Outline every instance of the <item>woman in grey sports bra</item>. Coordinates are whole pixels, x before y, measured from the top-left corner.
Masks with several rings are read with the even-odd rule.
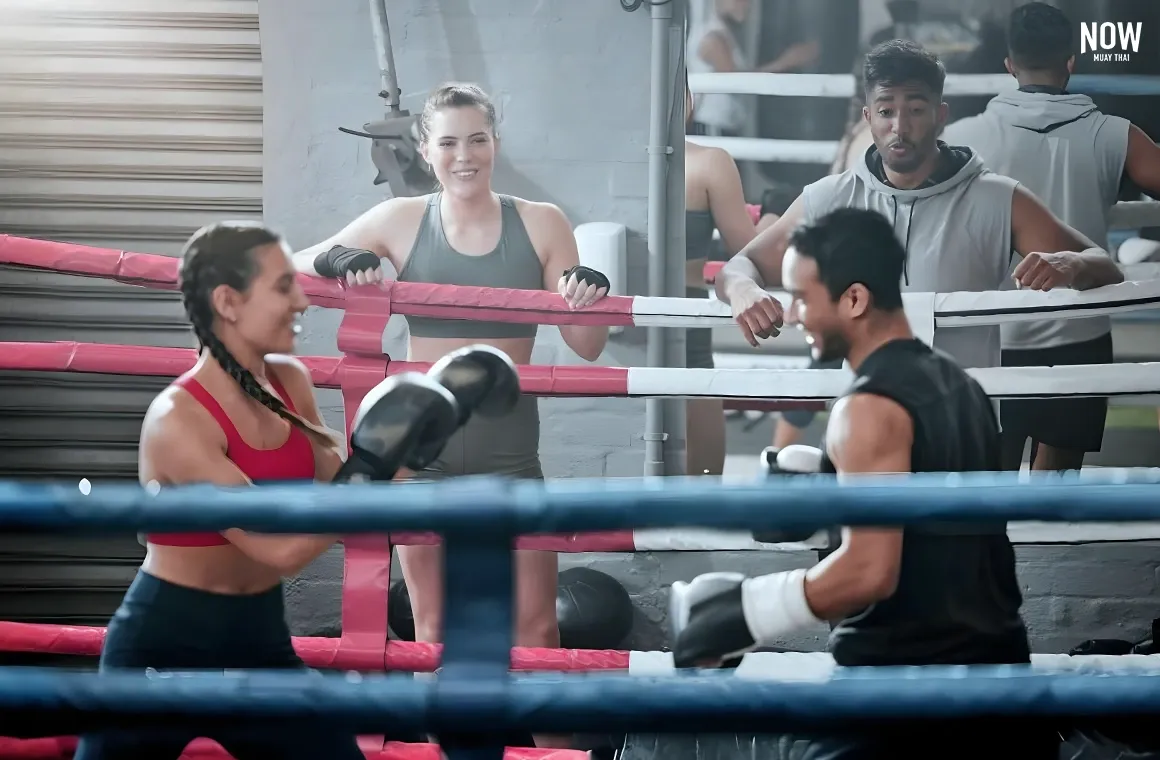
[[[756,234],[753,222],[746,207],[740,175],[732,157],[722,149],[704,147],[686,140],[685,178],[686,194],[686,296],[690,298],[708,298],[703,269],[708,259],[714,229],[719,230],[727,252],[731,256],[748,244]],[[718,399],[699,399],[686,402],[686,447],[687,473],[691,475],[722,475],[725,456],[725,428],[723,402]],[[686,331],[686,368],[713,368],[711,328],[693,328]],[[687,83],[686,94],[686,124],[692,123],[693,99]]]
[[[419,121],[422,154],[442,186],[440,191],[425,197],[392,199],[375,206],[330,239],[294,256],[299,271],[315,274],[315,258],[338,245],[372,252],[379,257],[367,265],[351,265],[345,275],[350,282],[373,282],[384,277],[378,260],[387,259],[401,281],[559,292],[573,309],[586,308],[607,293],[562,274],[580,263],[570,222],[556,206],[496,194],[490,185],[496,150],[496,110],[487,95],[476,86],[455,84],[438,88],[428,99]],[[536,398],[523,396],[513,413],[500,419],[474,418],[450,441],[436,464],[414,477],[432,479],[484,473],[526,478],[543,478],[538,452],[540,427]],[[487,343],[505,352],[518,364],[530,364],[537,325],[409,317],[409,360],[434,362],[452,350],[474,343]],[[555,605],[557,590],[557,559],[555,553],[520,551],[516,553],[517,595],[516,646],[560,647]],[[439,642],[442,634],[442,549],[437,546],[398,547],[413,611],[417,641]],[[560,326],[560,336],[573,351],[589,362],[599,358],[608,337],[607,327]],[[536,737],[540,746],[562,746],[560,738]]]

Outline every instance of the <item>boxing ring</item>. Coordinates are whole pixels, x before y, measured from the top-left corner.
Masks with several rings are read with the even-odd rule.
[[[384,741],[391,727],[447,726],[438,716],[454,714],[455,725],[533,727],[538,731],[694,731],[710,724],[695,716],[712,692],[712,730],[753,730],[757,720],[809,721],[810,714],[874,705],[899,682],[845,678],[824,653],[758,653],[747,656],[733,673],[675,679],[669,653],[511,648],[500,632],[510,629],[510,598],[495,591],[510,587],[509,545],[566,552],[702,551],[812,552],[823,545],[826,526],[849,521],[849,495],[836,488],[773,483],[734,488],[710,481],[556,481],[542,486],[468,477],[447,484],[391,487],[391,510],[373,509],[381,490],[344,486],[341,499],[326,487],[217,493],[190,487],[146,497],[140,489],[104,485],[24,486],[0,483],[0,525],[23,529],[133,531],[216,530],[223,525],[293,532],[335,532],[345,535],[341,637],[294,639],[295,649],[311,668],[367,674],[305,681],[255,676],[96,679],[90,675],[35,670],[0,673],[0,709],[62,707],[65,720],[0,742],[0,758],[68,758],[76,741],[70,736],[98,713],[102,721],[143,716],[156,698],[211,719],[223,705],[264,720],[251,695],[269,695],[269,707],[285,718],[340,713],[357,729],[368,758],[415,760],[439,757],[433,746]],[[427,367],[393,360],[382,352],[381,337],[391,314],[547,324],[706,326],[731,324],[728,308],[714,300],[612,296],[581,312],[572,312],[552,293],[403,283],[351,288],[332,281],[301,278],[312,305],[343,309],[338,357],[302,357],[317,386],[342,390],[348,423],[364,394],[388,375]],[[1060,544],[1160,539],[1160,471],[1103,470],[1078,479],[1014,489],[1013,481],[979,479],[979,488],[947,488],[947,481],[879,490],[868,502],[894,519],[932,519],[947,509],[977,516],[1013,505],[1009,531],[1015,543]],[[844,390],[851,377],[843,370],[692,369],[583,366],[520,366],[521,390],[534,396],[726,398],[819,409]],[[951,711],[976,703],[1015,712],[1040,701],[1064,712],[1081,701],[1074,691],[1098,682],[1101,709],[1135,711],[1160,707],[1156,656],[1090,657],[1039,655],[1030,674],[905,676],[908,690],[966,688]],[[929,338],[937,328],[1052,317],[1066,318],[1154,309],[1160,304],[1160,280],[1125,283],[1092,291],[907,294],[906,313],[918,333]],[[449,590],[446,646],[387,640],[391,546],[429,542],[442,531],[451,567],[489,567],[460,582],[478,597],[474,604],[457,604]],[[1086,393],[1153,402],[1160,394],[1160,362],[1072,368],[996,368],[971,371],[997,399]],[[193,367],[198,353],[188,349],[59,342],[3,344],[0,369],[176,376]],[[0,236],[0,264],[114,280],[155,289],[176,289],[177,258]],[[0,651],[97,657],[105,628],[0,622]],[[789,488],[796,511],[774,510],[783,527],[809,514],[820,530],[812,539],[790,545],[755,542],[752,531],[769,520],[768,488]],[[586,756],[583,752],[509,747],[507,758],[565,760]],[[430,672],[443,666],[435,685],[384,680],[381,672]],[[216,743],[193,744],[183,757],[228,757]],[[486,687],[457,682],[458,673],[487,671]],[[480,719],[478,695],[504,710]],[[455,609],[483,610],[485,619],[465,620]],[[551,678],[544,673],[590,673],[582,680]],[[900,716],[918,702],[889,701]],[[867,516],[865,490],[859,489],[860,516]],[[528,675],[506,682],[508,667]],[[641,678],[664,683],[642,691]]]

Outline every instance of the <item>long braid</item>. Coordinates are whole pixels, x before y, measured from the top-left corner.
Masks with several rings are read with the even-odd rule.
[[[220,283],[238,287],[252,278],[254,267],[252,261],[240,262],[235,259],[229,261],[226,266],[233,271],[222,271],[214,267],[217,263],[212,253],[208,254],[201,248],[194,247],[186,253],[181,267],[180,286],[184,307],[200,349],[206,349],[223,370],[237,383],[246,394],[300,430],[326,445],[341,444],[334,433],[311,423],[293,412],[277,397],[266,390],[252,373],[239,362],[220,340],[212,328],[214,316],[210,302],[210,291]],[[278,240],[272,233],[260,227],[244,228],[254,240],[247,245],[243,242],[245,250],[235,254],[249,259],[249,248]],[[209,228],[193,238],[212,242],[215,232],[227,230],[237,235],[239,229],[222,225]]]

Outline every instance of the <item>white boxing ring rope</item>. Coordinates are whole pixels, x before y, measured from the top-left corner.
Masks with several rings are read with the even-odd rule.
[[[981,326],[1024,321],[1038,321],[1048,317],[1059,319],[1084,318],[1160,309],[1160,279],[1136,282],[1131,281],[1084,291],[1061,289],[1044,292],[1026,290],[932,293],[903,293],[905,305],[912,322],[931,320],[931,328]],[[687,327],[726,326],[733,323],[730,307],[714,297],[707,299],[634,296],[632,310],[634,326]],[[786,292],[770,290],[785,308],[791,300]]]
[[[707,73],[689,75],[690,88],[694,94],[724,94],[802,97],[854,97],[855,81],[853,75],[793,74],[776,74],[736,72],[723,74]],[[739,137],[690,136],[685,139],[699,145],[721,148],[740,161],[831,164],[837,155],[839,145],[838,141],[797,140]],[[950,75],[946,77],[944,94],[949,96],[974,95],[991,95],[1016,89],[1018,83],[1009,75]],[[1127,230],[1160,225],[1160,202],[1150,201],[1119,202],[1110,210],[1109,223],[1110,229]]]
[[[726,94],[801,97],[835,97],[852,98],[855,94],[856,79],[850,74],[810,74],[734,72],[730,73],[690,73],[688,77],[690,88],[694,94]],[[970,75],[948,74],[945,80],[944,95],[955,96],[972,95],[977,96],[990,95],[1017,89],[1017,83],[1011,75]]]
[[[732,674],[736,678],[771,681],[828,681],[836,668],[832,656],[825,652],[756,652],[745,655]],[[1154,672],[1160,670],[1160,655],[1092,655],[1074,656],[1063,654],[1031,654],[1032,668],[1049,672],[1089,672],[1093,673]],[[650,677],[670,675],[675,672],[671,652],[653,651],[631,651],[629,655],[628,672],[634,676]]]

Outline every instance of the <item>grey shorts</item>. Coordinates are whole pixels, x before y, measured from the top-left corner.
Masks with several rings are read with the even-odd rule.
[[[439,458],[420,474],[425,480],[470,475],[494,474],[520,478],[543,479],[543,474],[538,453],[540,430],[537,397],[523,395],[512,412],[501,417],[491,418],[475,415],[448,442]]]
[[[712,345],[712,328],[688,328],[686,332],[686,368],[714,368],[714,363]],[[685,297],[708,299],[708,291],[703,288],[687,288]]]

